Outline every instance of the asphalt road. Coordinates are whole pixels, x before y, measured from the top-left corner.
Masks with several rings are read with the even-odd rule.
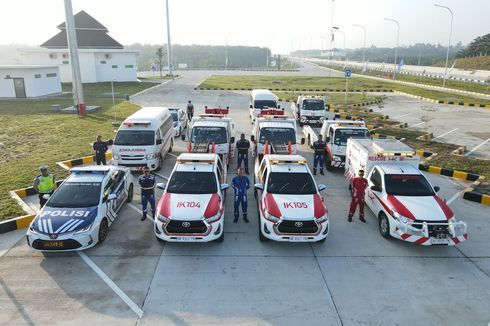
[[[440,196],[448,201],[457,216],[469,224],[469,240],[455,247],[423,247],[396,240],[385,240],[378,233],[376,219],[367,208],[367,224],[346,221],[349,197],[347,186],[341,171],[316,176],[316,180],[329,186],[323,194],[329,211],[331,231],[324,244],[259,242],[256,205],[251,188],[249,192],[249,224],[232,222],[233,203],[230,196],[226,202],[225,239],[223,243],[192,244],[174,243],[160,244],[155,239],[151,221],[140,222],[139,196],[135,196],[133,203],[124,207],[105,242],[80,255],[76,253],[57,254],[32,252],[26,245],[22,230],[0,237],[0,324],[145,325],[236,325],[414,325],[487,325],[490,320],[490,260],[488,207],[463,200],[460,195],[466,184],[441,176],[427,175],[433,184],[441,186]],[[207,76],[208,72],[189,72],[181,78],[134,98],[135,102],[142,105],[183,105],[192,98],[198,113],[206,105],[229,105],[239,132],[250,134],[251,125],[247,115],[247,95],[242,92],[218,91],[214,92],[194,91],[193,87]],[[173,155],[166,156],[164,168],[158,173],[159,182],[169,175],[175,162],[175,155],[185,150],[184,144],[176,139]],[[305,146],[299,146],[299,150],[311,163],[313,152]],[[233,161],[227,180],[232,178],[236,166]]]

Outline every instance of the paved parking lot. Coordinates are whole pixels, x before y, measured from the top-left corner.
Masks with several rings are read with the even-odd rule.
[[[298,325],[487,325],[490,320],[490,247],[488,243],[490,224],[488,207],[460,199],[464,184],[445,177],[426,175],[434,185],[441,186],[440,196],[448,201],[456,216],[469,224],[469,240],[455,247],[423,247],[396,240],[386,240],[379,236],[376,219],[367,208],[367,224],[345,221],[350,198],[342,171],[333,171],[316,177],[317,183],[325,183],[328,188],[323,194],[329,211],[331,230],[324,244],[259,242],[256,203],[249,189],[249,224],[232,222],[233,201],[229,197],[226,202],[225,239],[223,243],[188,244],[156,242],[151,221],[140,222],[139,196],[135,196],[133,203],[125,206],[104,243],[82,253],[46,254],[31,251],[26,245],[22,230],[0,238],[0,324],[147,325],[167,324],[180,325]],[[247,96],[239,92],[209,92],[193,91],[192,85],[206,75],[202,73],[180,79],[135,98],[135,102],[144,105],[181,105],[191,98],[198,112],[206,105],[229,105],[238,131],[250,135],[251,125],[247,115]],[[170,174],[177,154],[186,150],[182,141],[176,141],[173,154],[166,157],[164,168],[157,174],[160,182]],[[305,146],[299,146],[299,152],[312,162],[313,152]],[[232,178],[236,165],[234,161],[229,169],[228,181]]]

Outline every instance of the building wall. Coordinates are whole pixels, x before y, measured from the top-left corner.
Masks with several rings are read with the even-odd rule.
[[[26,94],[26,97],[36,97],[59,93],[62,91],[59,71],[58,67],[46,67],[34,68],[30,67],[22,68],[21,67],[15,68],[4,68],[0,67],[0,97],[7,97],[16,98],[14,84],[12,79],[5,79],[5,76],[10,75],[11,78],[24,78],[24,82]]]
[[[96,53],[94,57],[94,61],[96,69],[97,79],[99,81],[109,81],[113,80],[118,81],[136,81],[137,75],[136,55],[133,53],[112,53],[107,56],[103,53]]]
[[[3,70],[0,70],[0,98],[15,98],[15,92],[13,80],[5,79],[2,77],[4,74]]]

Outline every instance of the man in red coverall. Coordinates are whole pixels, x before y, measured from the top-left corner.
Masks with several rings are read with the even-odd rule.
[[[352,179],[352,198],[349,211],[348,218],[348,222],[352,222],[352,216],[354,215],[357,205],[359,205],[359,218],[361,222],[366,223],[366,221],[364,218],[364,205],[365,203],[364,198],[365,194],[365,190],[368,185],[368,181],[364,177],[364,170],[359,170],[359,176]]]

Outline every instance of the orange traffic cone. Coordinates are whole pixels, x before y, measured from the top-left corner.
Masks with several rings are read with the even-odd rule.
[[[192,151],[192,144],[190,141],[187,143],[187,147],[188,153],[191,153]]]
[[[215,143],[213,141],[212,143],[211,152],[214,153],[216,153]]]
[[[292,146],[291,141],[288,141],[288,154],[291,155],[292,153]]]
[[[264,155],[265,155],[269,154],[269,150],[268,141],[266,140],[264,144]]]

